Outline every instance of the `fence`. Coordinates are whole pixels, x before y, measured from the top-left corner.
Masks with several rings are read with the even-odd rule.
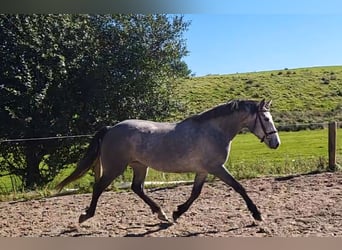
[[[242,178],[266,175],[291,174],[295,172],[305,172],[317,169],[335,171],[342,162],[342,135],[341,122],[331,122],[333,123],[298,124],[296,125],[307,129],[296,132],[287,132],[292,125],[285,125],[277,126],[280,130],[280,137],[283,144],[276,150],[271,150],[259,143],[251,133],[238,135],[233,141],[232,148],[229,160],[226,165],[230,172],[237,178]],[[0,141],[0,144],[8,143],[16,145],[27,142],[55,140],[78,139],[90,138],[93,135],[85,135],[61,136],[52,137],[38,138],[8,139]],[[156,173],[150,170],[147,181],[187,181],[193,178],[193,175],[177,175],[162,173]],[[125,183],[131,179],[131,172],[128,171],[118,180]],[[6,188],[6,190],[12,189],[14,177],[9,175],[11,186]],[[1,192],[2,178],[0,176],[0,194]],[[313,127],[317,128],[318,124],[320,129],[308,130]]]
[[[329,163],[328,168],[333,171],[337,169],[336,154],[337,135],[337,122],[333,122],[329,123],[328,145]]]

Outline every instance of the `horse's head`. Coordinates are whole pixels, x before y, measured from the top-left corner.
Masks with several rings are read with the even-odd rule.
[[[251,124],[250,128],[251,132],[255,135],[270,148],[274,149],[278,148],[281,142],[279,137],[278,132],[275,127],[272,117],[270,113],[270,108],[272,101],[268,101],[262,100],[258,105],[258,109],[256,113],[255,112],[255,117],[254,124]]]

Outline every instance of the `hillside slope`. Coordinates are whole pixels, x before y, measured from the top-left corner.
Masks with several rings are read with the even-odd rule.
[[[328,67],[316,67],[310,68],[288,69],[261,72],[245,73],[239,73],[227,75],[211,75],[203,77],[195,77],[182,80],[177,87],[177,99],[184,108],[181,112],[172,114],[170,120],[177,120],[182,119],[192,114],[200,112],[222,103],[226,102],[231,99],[253,99],[260,100],[264,98],[273,100],[272,109],[272,114],[277,125],[285,125],[303,123],[317,123],[331,121],[342,121],[342,66],[332,66]]]

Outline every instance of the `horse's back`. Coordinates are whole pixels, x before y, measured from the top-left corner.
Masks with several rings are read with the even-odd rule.
[[[115,125],[114,127],[128,129],[132,131],[138,132],[141,133],[166,133],[173,129],[174,129],[177,124],[178,123],[158,122],[151,121],[145,120],[132,119],[128,120],[125,120]]]
[[[135,154],[138,152],[152,150],[156,150],[156,148],[161,146],[165,141],[165,137],[169,133],[174,130],[176,124],[170,123],[160,123],[151,121],[139,120],[126,120],[117,124],[110,129],[104,139],[103,143],[103,147],[110,148],[113,153],[119,153]]]
[[[195,150],[198,150],[198,143],[199,137],[196,133],[196,129],[188,124],[176,123],[164,123],[141,120],[125,120],[112,127],[104,141],[105,147],[110,148],[112,154],[119,154],[127,159],[128,163],[135,161],[159,170],[174,172],[184,171],[185,165],[189,166],[189,162],[194,162],[194,157],[201,154]]]

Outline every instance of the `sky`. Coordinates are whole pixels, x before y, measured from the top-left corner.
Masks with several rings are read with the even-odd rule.
[[[292,8],[283,8],[283,5],[276,5],[269,9],[264,9],[260,7],[254,9],[249,5],[243,9],[240,5],[229,9],[232,11],[208,11],[209,13],[184,14],[184,19],[191,22],[189,29],[184,34],[189,55],[183,59],[195,76],[202,76],[210,74],[226,74],[251,72],[319,66],[342,65],[342,1],[337,1],[337,5],[332,5],[330,0],[322,1],[312,0],[311,3],[316,3],[315,8],[307,4],[311,1],[295,1],[287,0],[288,5]],[[231,2],[239,3],[242,1],[228,1],[232,7]],[[254,0],[253,3],[268,2]],[[324,5],[329,5],[331,9],[325,9]],[[276,3],[285,2],[272,0]],[[325,3],[320,9],[320,3]]]

